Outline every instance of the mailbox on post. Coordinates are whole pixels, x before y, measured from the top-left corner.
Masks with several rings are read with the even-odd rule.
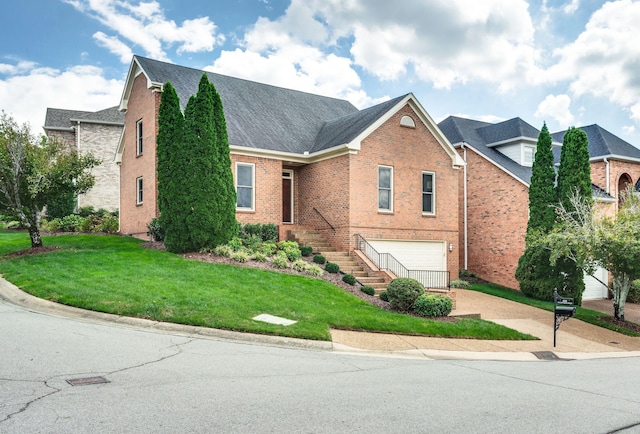
[[[572,298],[561,297],[558,295],[557,288],[554,288],[554,347],[556,347],[556,332],[563,321],[572,317],[576,316],[576,307],[574,304],[574,299]]]

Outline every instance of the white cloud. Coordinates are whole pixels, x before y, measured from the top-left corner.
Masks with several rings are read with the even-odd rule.
[[[560,95],[549,95],[540,103],[534,116],[541,118],[546,121],[550,118],[557,122],[561,129],[565,129],[573,125],[575,118],[570,109],[571,99],[568,95],[562,94]]]
[[[635,126],[631,125],[629,126],[623,126],[622,130],[625,135],[632,135],[634,134],[636,130]]]
[[[548,81],[553,82],[569,81],[570,89],[574,96],[590,95],[607,99],[618,106],[630,110],[633,119],[640,124],[640,117],[635,114],[632,107],[640,98],[640,79],[638,73],[640,69],[640,46],[637,42],[637,24],[640,20],[640,2],[629,0],[621,0],[606,3],[592,15],[584,30],[575,41],[555,51],[554,55],[558,60],[557,64],[550,68],[547,74]]]
[[[580,0],[571,0],[571,2],[565,5],[563,8],[564,13],[570,15],[576,12],[580,6]]]
[[[112,31],[118,36],[110,36],[98,31],[94,36],[101,45],[120,57],[123,63],[128,63],[131,59],[130,55],[126,60],[123,54],[127,47],[133,53],[132,46],[128,46],[121,40],[124,39],[134,46],[139,46],[149,56],[159,60],[169,60],[166,50],[168,46],[177,45],[176,52],[181,53],[207,52],[212,51],[215,45],[223,42],[225,37],[216,35],[216,26],[208,17],[186,20],[181,25],[177,25],[175,21],[167,19],[159,3],[155,1],[133,3],[129,0],[64,0],[69,4],[81,12],[95,19]]]
[[[38,134],[42,133],[47,107],[93,111],[115,106],[119,103],[124,82],[105,78],[101,69],[93,66],[75,66],[63,71],[57,69],[36,67],[0,81],[0,99],[3,105],[2,109],[20,123],[29,122],[33,133]]]

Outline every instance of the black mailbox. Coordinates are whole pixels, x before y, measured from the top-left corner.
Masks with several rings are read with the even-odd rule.
[[[574,317],[576,313],[576,307],[574,306],[562,305],[556,305],[555,308],[555,314],[559,316],[568,317]]]

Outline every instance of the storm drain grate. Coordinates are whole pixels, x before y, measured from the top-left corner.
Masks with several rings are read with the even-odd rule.
[[[550,351],[540,351],[536,352],[532,352],[538,359],[543,360],[561,360],[556,354]]]
[[[108,383],[111,382],[104,377],[100,376],[93,376],[95,377],[90,377],[71,379],[66,380],[70,385],[75,386],[91,385]]]

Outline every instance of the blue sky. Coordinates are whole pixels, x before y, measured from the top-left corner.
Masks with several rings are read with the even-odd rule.
[[[33,131],[40,134],[47,107],[83,110],[97,110],[118,105],[131,57],[135,54],[206,70],[345,99],[362,108],[412,91],[436,122],[451,114],[494,122],[519,116],[539,129],[545,120],[552,131],[596,123],[640,148],[640,46],[637,42],[640,18],[640,1],[542,0],[410,0],[399,2],[378,0],[6,0],[0,22],[0,108],[20,122],[30,122]]]

